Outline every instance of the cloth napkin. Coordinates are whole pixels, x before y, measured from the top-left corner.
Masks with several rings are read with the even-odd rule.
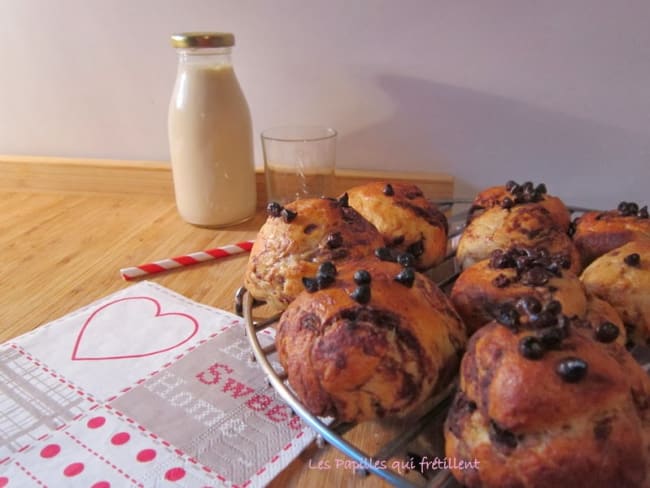
[[[141,487],[253,487],[265,485],[310,443],[314,436],[267,384],[261,369],[250,358],[250,349],[240,317],[195,302],[151,282],[142,282],[116,293],[0,346],[0,486]],[[266,332],[261,341],[272,343],[272,332]]]

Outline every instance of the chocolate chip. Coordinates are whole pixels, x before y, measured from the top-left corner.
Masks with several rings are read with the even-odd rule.
[[[567,316],[563,315],[559,315],[557,319],[557,323],[556,328],[561,332],[563,339],[569,337],[570,333],[571,320]]]
[[[506,182],[505,187],[507,191],[512,191],[512,189],[518,185],[514,180],[510,180]]]
[[[549,312],[548,310],[543,310],[533,318],[531,316],[531,324],[536,328],[540,328],[549,327],[557,324],[558,320],[557,315]]]
[[[539,247],[529,251],[530,255],[534,260],[538,264],[542,264],[547,265],[550,261],[551,256],[547,248],[543,247]]]
[[[424,240],[420,239],[407,247],[407,252],[411,254],[415,257],[417,258],[421,256],[424,252]]]
[[[397,254],[396,262],[399,264],[403,267],[413,267],[415,263],[415,258],[412,254],[408,253],[402,253],[398,255]]]
[[[369,272],[366,270],[361,269],[363,270],[358,270],[355,272],[353,277],[354,281],[357,285],[370,284],[371,280],[371,276]]]
[[[413,268],[405,268],[396,275],[394,279],[398,282],[410,288],[413,284],[415,279],[415,272]]]
[[[350,297],[357,302],[361,304],[369,303],[371,297],[371,293],[370,286],[366,285],[359,285],[350,295]]]
[[[506,251],[498,249],[493,251],[490,255],[489,266],[495,269],[516,268],[518,272],[517,276],[514,280],[519,280],[524,284],[531,286],[540,286],[545,285],[552,276],[562,276],[561,267],[570,267],[570,262],[566,256],[558,254],[552,254],[544,247],[540,247],[535,249],[514,247]]]
[[[555,276],[560,277],[562,276],[562,268],[559,262],[553,261],[553,262],[549,263],[546,269]]]
[[[549,302],[549,303],[545,305],[544,310],[550,313],[555,315],[559,314],[562,310],[562,303],[557,300],[553,300]]]
[[[317,279],[308,277],[303,277],[302,280],[303,285],[308,292],[311,293],[318,291],[319,287]]]
[[[574,383],[578,382],[586,376],[588,369],[588,364],[582,359],[575,357],[568,357],[561,360],[556,367],[556,372],[565,382]]]
[[[542,344],[546,349],[557,349],[560,347],[561,343],[564,338],[563,332],[558,328],[554,327],[550,327],[542,330],[538,333],[538,337]]]
[[[490,262],[490,267],[497,269],[502,269],[512,267],[514,266],[514,262],[509,254],[504,253],[502,250],[497,249],[491,253]]]
[[[533,260],[530,256],[524,255],[516,258],[515,259],[515,264],[517,269],[521,271],[522,271],[526,269],[532,264]]]
[[[268,215],[272,217],[279,217],[283,208],[283,206],[277,202],[269,202],[267,205],[266,210]]]
[[[339,232],[334,232],[329,234],[328,234],[326,238],[326,246],[330,249],[335,249],[341,247],[343,243],[343,239],[341,233]]]
[[[636,216],[639,211],[638,203],[633,202],[629,202],[623,201],[618,204],[617,210],[621,216]]]
[[[337,272],[335,265],[332,262],[328,261],[320,265],[317,271],[316,278],[317,284],[319,289],[324,289],[333,283],[334,283]]]
[[[389,183],[387,184],[386,184],[383,190],[384,195],[389,196],[393,196],[394,194],[394,190],[391,184]]]
[[[526,336],[520,340],[519,345],[519,351],[522,356],[528,359],[532,360],[536,360],[541,358],[544,354],[545,350],[540,340],[533,336]]]
[[[644,206],[638,211],[637,216],[642,219],[648,219],[649,217],[648,207],[646,206]]]
[[[517,304],[517,308],[522,310],[530,314],[538,314],[542,309],[542,305],[540,301],[536,297],[532,296],[524,296],[518,300]]]
[[[334,278],[337,274],[337,270],[335,265],[331,261],[327,261],[320,264],[317,272],[317,276],[324,276]]]
[[[549,279],[549,277],[545,269],[541,267],[534,267],[523,272],[520,280],[523,284],[531,286],[541,286],[547,283]]]
[[[500,274],[492,280],[492,284],[497,288],[504,288],[508,286],[511,282],[511,280],[503,274]]]
[[[640,263],[640,255],[637,253],[633,253],[628,255],[624,258],[625,265],[626,264],[629,266],[635,267],[639,267]]]
[[[348,194],[346,191],[338,200],[338,202],[339,206],[344,207],[349,207],[349,199]]]
[[[396,258],[390,248],[382,247],[381,248],[377,248],[374,253],[376,257],[383,261],[392,261],[394,262]]]
[[[284,222],[289,223],[293,221],[297,216],[297,212],[294,212],[284,207],[281,211],[281,215],[284,221]]]
[[[514,204],[538,202],[544,199],[544,195],[548,192],[545,184],[541,183],[536,186],[530,181],[525,182],[521,185],[516,184],[516,183],[512,181],[507,184],[506,188],[514,198]]]
[[[499,323],[511,328],[516,327],[519,323],[520,314],[517,311],[513,305],[509,304],[505,304],[499,307],[496,319]]]
[[[619,327],[614,324],[610,322],[603,322],[596,328],[595,333],[595,338],[599,341],[605,343],[610,343],[616,340],[620,333]]]
[[[515,203],[510,197],[504,197],[502,201],[500,206],[504,209],[509,209],[513,207]]]
[[[317,275],[316,278],[318,289],[324,289],[334,283],[335,279],[334,277],[323,275]]]
[[[401,245],[404,241],[405,240],[405,236],[403,235],[401,235],[394,238],[393,237],[392,244],[393,246],[397,246]]]

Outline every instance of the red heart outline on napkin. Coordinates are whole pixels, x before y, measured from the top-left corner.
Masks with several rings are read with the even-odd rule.
[[[118,299],[105,304],[93,312],[84,323],[76,339],[71,358],[73,361],[90,360],[116,360],[151,356],[172,350],[186,343],[198,332],[199,325],[197,320],[193,317],[187,314],[179,312],[170,312],[162,313],[160,304],[155,298],[144,296],[137,296]],[[154,350],[145,350],[141,353],[121,355],[117,354],[108,356],[79,356],[78,351],[88,327],[92,327],[92,322],[95,317],[104,310],[116,304],[128,300],[145,300],[151,302],[155,305],[156,309],[153,319],[172,316],[178,316],[191,321],[193,325],[193,331],[179,342]],[[129,341],[128,337],[121,337],[120,341]]]

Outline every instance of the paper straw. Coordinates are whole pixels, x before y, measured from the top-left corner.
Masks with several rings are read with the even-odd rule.
[[[123,279],[129,281],[138,278],[182,267],[187,267],[198,263],[215,260],[250,251],[254,241],[243,241],[232,245],[228,245],[180,256],[152,262],[133,267],[129,267],[120,269],[120,273]]]

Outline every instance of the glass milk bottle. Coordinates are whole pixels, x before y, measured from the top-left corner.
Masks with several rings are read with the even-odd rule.
[[[178,71],[168,113],[168,131],[173,178],[177,208],[182,218],[191,224],[208,227],[221,227],[245,221],[253,216],[256,206],[256,191],[251,119],[248,105],[236,77],[231,60],[231,48],[234,44],[234,37],[231,33],[203,32],[172,34],[171,41],[178,54]]]

